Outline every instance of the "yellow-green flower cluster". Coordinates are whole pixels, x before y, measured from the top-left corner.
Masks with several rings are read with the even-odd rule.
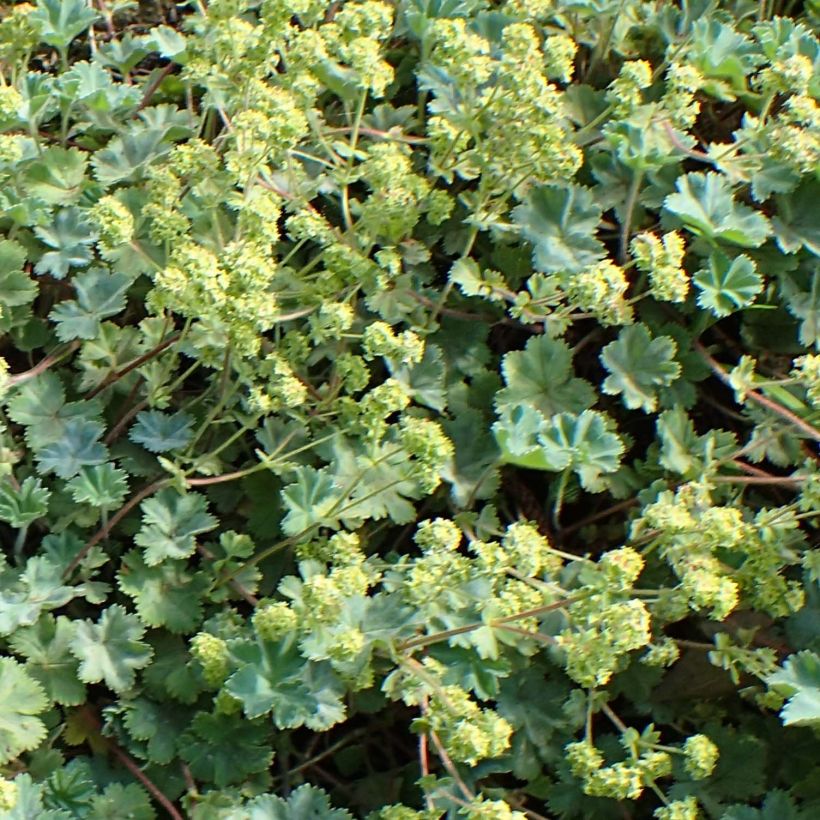
[[[508,527],[502,539],[502,543],[511,567],[526,576],[535,577],[545,574],[551,576],[559,572],[563,565],[563,560],[552,551],[548,539],[537,530],[536,526],[528,522],[515,522]]]
[[[658,779],[670,776],[672,769],[671,755],[664,751],[650,749],[645,751],[639,757],[635,752],[631,760],[618,762],[604,767],[603,757],[597,748],[588,740],[568,744],[565,748],[566,757],[572,773],[583,780],[583,792],[589,795],[599,797],[606,797],[619,800],[636,799],[641,796],[645,787]]]
[[[462,532],[454,522],[448,519],[438,518],[424,521],[419,524],[414,535],[414,541],[423,551],[440,550],[451,552],[458,549],[462,540]]]
[[[436,732],[452,760],[474,766],[479,760],[498,757],[509,748],[512,726],[492,709],[482,708],[462,689],[456,686],[444,686],[431,693],[428,708],[423,720],[417,722],[417,728]]]
[[[228,654],[227,643],[222,639],[209,633],[200,632],[191,639],[190,646],[191,655],[201,666],[204,679],[211,685],[216,687],[221,685],[228,673]]]
[[[362,347],[364,358],[368,361],[380,356],[404,363],[418,363],[422,359],[424,352],[424,342],[414,331],[406,330],[399,334],[395,333],[390,325],[382,321],[377,321],[368,325],[364,332],[362,339]]]
[[[652,69],[649,63],[643,59],[624,62],[617,77],[610,85],[607,92],[607,99],[615,108],[615,116],[620,117],[626,117],[644,101],[642,91],[650,86],[652,82]]]
[[[30,17],[35,8],[32,4],[25,2],[14,4],[4,10],[4,15],[0,23],[0,58],[5,64],[13,65],[20,57],[33,49],[40,40],[40,29]]]
[[[574,72],[574,59],[578,49],[576,42],[567,34],[556,34],[547,37],[544,42],[543,49],[545,61],[546,76],[552,79],[557,79],[568,84],[572,79]]]
[[[0,123],[6,125],[14,121],[18,118],[18,112],[23,104],[23,98],[17,89],[12,86],[4,85],[0,85]]]
[[[809,400],[814,407],[820,407],[820,355],[812,354],[807,354],[797,358],[793,361],[793,368],[791,373],[792,377],[799,379],[803,382]]]
[[[457,552],[438,548],[428,550],[410,564],[402,581],[402,592],[408,603],[426,611],[434,611],[447,606],[448,599],[458,597],[458,587],[471,577],[472,567],[470,559]]]
[[[633,586],[643,569],[645,564],[644,558],[637,551],[630,547],[622,547],[618,549],[608,551],[599,559],[598,566],[607,588],[614,591],[624,591],[629,589]]]
[[[392,66],[383,58],[381,41],[389,38],[393,25],[393,9],[390,4],[376,0],[365,0],[361,2],[345,3],[334,19],[321,27],[320,31],[326,50],[340,61],[350,66],[358,75],[361,86],[369,91],[376,97],[384,96],[387,86],[392,82],[394,74]]]
[[[376,236],[382,236],[387,242],[396,243],[411,233],[421,214],[422,206],[430,191],[430,183],[426,178],[413,173],[410,158],[410,150],[396,142],[384,142],[372,146],[369,150],[367,159],[359,166],[358,171],[366,182],[372,193],[360,206],[360,217],[369,232]]]
[[[695,95],[704,83],[704,78],[693,65],[673,63],[666,71],[666,90],[661,101],[661,106],[673,125],[682,130],[687,130],[693,126],[700,111],[700,103],[695,99]]]
[[[655,810],[653,817],[657,820],[697,820],[701,817],[698,807],[696,797],[690,796],[680,800],[673,801],[664,806],[660,807]]]
[[[400,438],[403,447],[415,460],[414,476],[424,491],[430,494],[440,484],[442,471],[452,458],[454,451],[453,445],[443,431],[439,423],[426,419],[409,416],[405,416],[399,420]]]
[[[8,780],[4,778],[0,778],[0,810],[6,811],[10,812],[16,806],[18,798],[18,787],[12,780]]]
[[[255,246],[237,243],[225,248],[220,261],[213,251],[187,240],[173,249],[167,266],[154,275],[155,286],[148,298],[149,305],[156,311],[169,310],[193,319],[205,320],[222,327],[231,339],[239,356],[253,356],[258,352],[261,340],[260,334],[272,327],[277,311],[276,300],[271,288],[275,267]],[[274,355],[269,362],[272,375],[278,379],[287,375],[279,372],[285,365]]]
[[[565,754],[571,773],[581,778],[587,778],[604,766],[604,759],[599,750],[588,739],[567,744],[564,748]]]
[[[694,779],[703,779],[711,775],[719,757],[719,749],[708,737],[702,734],[696,734],[689,737],[683,745],[683,750],[685,757],[685,766],[687,770]]]
[[[659,301],[682,302],[686,299],[690,286],[689,278],[682,266],[685,249],[683,238],[676,230],[663,235],[662,239],[649,232],[639,233],[631,242],[632,253],[639,270],[648,274],[652,296]]]
[[[2,134],[0,137],[0,163],[11,165],[15,164],[22,158],[23,150],[22,139],[20,135],[10,134]]]
[[[567,674],[581,685],[589,688],[606,684],[616,670],[622,657],[629,652],[645,646],[650,643],[650,615],[644,603],[638,599],[607,604],[601,596],[593,596],[571,605],[568,609],[571,626],[563,631],[557,638],[558,645],[564,650],[566,657],[565,662]]]
[[[641,662],[649,666],[668,667],[674,664],[680,656],[680,649],[673,639],[665,638],[658,642],[650,645],[646,652],[641,658]]]
[[[536,30],[529,23],[512,23],[503,28],[501,54],[494,59],[488,41],[468,29],[462,19],[435,21],[432,62],[452,78],[464,98],[464,107],[474,111],[474,123],[465,129],[461,113],[454,120],[442,113],[428,118],[427,127],[431,150],[430,167],[447,179],[454,172],[469,180],[481,175],[483,185],[489,190],[500,193],[510,191],[520,196],[532,182],[572,178],[581,163],[581,152],[569,137],[561,93],[548,81],[547,70],[565,77],[570,74],[574,44],[568,37],[556,36],[550,52],[544,53]]]
[[[568,297],[577,309],[593,315],[604,325],[620,325],[631,324],[633,320],[633,311],[625,296],[629,285],[624,269],[609,260],[604,260],[591,266],[572,277],[567,288]]]
[[[804,95],[808,94],[809,86],[814,74],[814,67],[810,58],[803,54],[794,54],[782,59],[775,59],[758,74],[757,81],[757,86],[767,93],[793,94]]]
[[[312,340],[318,344],[331,340],[339,340],[352,327],[355,317],[354,308],[347,302],[323,302],[320,306],[318,311],[311,315],[309,320]]]
[[[134,219],[130,210],[114,195],[108,195],[101,198],[89,211],[89,216],[99,232],[98,247],[100,253],[104,258],[108,256],[116,249],[132,240],[134,233]]]
[[[298,626],[298,619],[296,614],[290,606],[283,602],[274,602],[261,605],[255,611],[252,619],[254,631],[260,639],[268,641],[276,641],[296,631]]]
[[[502,800],[492,800],[477,798],[468,805],[464,806],[458,813],[467,820],[526,820],[527,816],[524,812],[513,810],[508,803]]]
[[[180,210],[182,190],[182,181],[166,166],[157,166],[149,170],[147,188],[148,198],[142,209],[142,216],[150,220],[149,235],[152,242],[159,244],[178,241],[189,229],[189,220]]]

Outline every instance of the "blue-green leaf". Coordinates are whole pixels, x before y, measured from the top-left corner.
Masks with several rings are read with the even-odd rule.
[[[132,283],[132,278],[122,273],[110,273],[104,270],[96,268],[74,277],[73,284],[78,299],[64,301],[55,306],[50,313],[50,318],[56,325],[56,334],[61,341],[70,341],[74,339],[93,339],[99,336],[101,321],[120,312],[125,308],[127,291]]]
[[[38,451],[37,456],[41,470],[45,473],[53,472],[61,478],[68,479],[77,474],[82,467],[101,464],[106,461],[108,454],[107,447],[99,440],[105,430],[99,422],[81,418],[72,418],[65,422],[62,437],[58,440],[45,445]]]
[[[679,376],[681,368],[675,360],[677,348],[675,341],[667,336],[658,337],[653,339],[646,325],[640,323],[622,328],[617,340],[603,347],[600,359],[610,374],[604,381],[602,387],[604,392],[610,395],[621,395],[625,406],[630,409],[640,408],[647,413],[656,410],[658,388],[669,385]]]
[[[194,419],[183,411],[172,414],[154,410],[152,411],[143,411],[137,414],[136,421],[129,433],[129,438],[136,443],[155,453],[165,452],[181,448],[188,444],[193,434],[193,427]]]
[[[763,214],[735,201],[730,184],[723,175],[713,172],[705,173],[697,172],[680,176],[676,183],[677,192],[666,197],[664,201],[664,209],[675,216],[692,232],[710,241],[722,241],[745,247],[758,247],[764,243],[772,230],[769,221]]]
[[[708,268],[699,270],[693,277],[695,286],[700,290],[697,299],[699,305],[720,317],[726,316],[752,303],[763,288],[763,279],[757,271],[754,261],[744,254],[731,259],[720,253],[712,253],[708,261]]]
[[[133,687],[136,671],[145,667],[150,661],[153,653],[149,645],[141,641],[146,629],[136,616],[127,613],[123,606],[113,605],[103,611],[96,623],[89,620],[77,622],[75,635],[70,644],[71,653],[80,661],[79,679],[87,683],[103,682],[116,693],[125,691]]]
[[[603,213],[591,191],[580,186],[572,185],[565,187],[545,185],[533,189],[527,196],[524,202],[513,210],[513,219],[520,228],[522,236],[534,246],[533,258],[535,269],[544,272],[578,272],[603,258],[605,250],[601,242],[594,237]]]
[[[181,494],[173,489],[167,488],[142,503],[143,525],[135,537],[135,542],[145,550],[145,561],[147,565],[154,566],[167,559],[180,559],[189,557],[196,549],[196,536],[214,529],[218,524],[218,520],[207,511],[207,502],[204,496],[196,493]]]

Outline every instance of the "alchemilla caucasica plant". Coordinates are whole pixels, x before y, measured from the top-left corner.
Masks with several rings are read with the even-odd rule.
[[[820,816],[820,561],[817,550],[820,491],[820,6],[816,0],[198,0],[192,3],[42,0],[0,6],[0,817],[27,820],[190,818],[194,820],[515,820],[534,819],[807,820]]]

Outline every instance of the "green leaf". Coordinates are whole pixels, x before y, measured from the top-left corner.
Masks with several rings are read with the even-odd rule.
[[[786,309],[794,316],[800,320],[799,337],[802,344],[808,346],[816,346],[820,337],[820,270],[812,270],[809,291],[803,291],[788,277],[782,277],[780,281],[781,290],[786,299]]]
[[[79,210],[75,208],[65,208],[57,213],[53,223],[49,226],[36,227],[33,232],[46,246],[53,249],[43,254],[34,269],[37,274],[48,274],[58,279],[64,278],[71,267],[84,267],[92,260],[92,254],[89,247],[96,237]]]
[[[157,51],[164,57],[172,60],[185,51],[187,43],[186,39],[183,34],[168,26],[163,25],[152,28],[150,35],[152,44]]]
[[[66,483],[66,487],[71,493],[75,502],[87,504],[92,507],[99,509],[111,509],[121,504],[128,492],[127,474],[109,462],[102,464],[81,468],[80,472]]]
[[[780,790],[774,790],[767,794],[761,810],[747,806],[737,805],[732,806],[721,816],[721,820],[810,820],[810,815],[798,809],[792,798],[787,792]]]
[[[13,421],[26,427],[26,438],[29,445],[36,450],[64,436],[67,423],[71,420],[80,419],[99,412],[97,405],[90,402],[66,402],[64,388],[59,376],[54,371],[48,371],[20,385],[8,404],[8,412]]]
[[[775,197],[777,208],[776,215],[771,219],[777,244],[785,254],[793,254],[803,248],[816,256],[820,256],[820,222],[817,218],[816,211],[817,203],[820,199],[820,184],[816,179],[808,178],[796,190],[789,194]]]
[[[17,489],[8,482],[0,485],[0,520],[5,521],[15,528],[24,528],[34,521],[46,514],[51,494],[49,490],[42,486],[40,479],[29,475]]]
[[[113,783],[106,787],[103,794],[94,796],[91,800],[90,812],[87,816],[87,820],[154,820],[156,814],[147,793],[136,783],[123,784],[119,783]]]
[[[26,772],[18,775],[14,779],[14,783],[17,788],[17,800],[13,808],[6,812],[4,820],[76,820],[73,816],[67,812],[60,810],[47,810],[43,804],[43,784],[34,783],[30,774]]]
[[[29,304],[37,294],[38,286],[23,270],[27,255],[25,248],[16,241],[4,239],[0,241],[0,304],[3,308],[19,306]]]
[[[495,467],[500,455],[500,451],[493,437],[487,434],[487,421],[482,413],[471,407],[460,408],[453,418],[442,421],[442,428],[454,446],[454,456],[442,472],[442,478],[450,484],[452,497],[457,507],[466,507],[471,499],[479,500],[491,497],[495,494],[499,479],[498,471]]]
[[[420,497],[420,490],[414,476],[415,469],[408,453],[391,442],[370,446],[338,436],[333,443],[333,483],[345,491],[344,501],[338,506],[338,516],[352,529],[360,522],[369,519],[379,520],[388,517],[396,524],[407,524],[415,518],[415,509],[410,501]]]
[[[135,672],[149,664],[153,653],[149,645],[141,641],[146,629],[135,615],[128,614],[122,606],[113,605],[103,610],[96,624],[88,620],[76,622],[76,634],[70,645],[71,652],[80,661],[79,679],[87,683],[97,683],[104,681],[108,687],[117,692],[127,691],[134,686]]]
[[[4,587],[0,592],[0,635],[11,635],[21,626],[28,626],[35,623],[43,611],[52,610],[61,607],[83,592],[82,588],[69,586],[63,584],[62,573],[63,568],[44,556],[36,556],[29,559],[19,577],[12,583],[6,577]]]
[[[758,273],[754,262],[747,255],[740,255],[731,260],[723,254],[713,252],[709,258],[709,268],[698,271],[693,278],[694,283],[699,290],[697,301],[702,308],[707,309],[717,316],[723,317],[752,303],[763,288],[763,279]]]
[[[624,446],[617,434],[609,431],[603,414],[593,411],[587,410],[579,415],[564,413],[554,416],[539,437],[544,450],[546,460],[570,467],[578,473],[582,485],[591,489],[599,474],[613,472],[618,469]],[[564,469],[564,466],[558,466],[554,469]]]
[[[735,201],[730,184],[723,175],[713,172],[705,173],[697,172],[680,176],[676,183],[677,193],[671,194],[664,199],[664,209],[678,217],[689,230],[711,242],[722,241],[745,247],[760,247],[771,233],[771,226],[765,215]]]
[[[132,550],[124,556],[122,568],[118,575],[119,588],[134,600],[139,618],[149,627],[164,627],[174,633],[190,633],[198,627],[202,617],[202,596],[209,583],[204,574],[192,574],[179,562],[167,562],[155,567],[146,566],[139,552]]]
[[[572,354],[566,342],[543,335],[530,337],[524,350],[507,353],[502,359],[502,371],[506,387],[496,394],[495,404],[498,411],[523,403],[529,404],[547,417],[561,412],[578,413],[590,407],[595,400],[592,385],[583,379],[575,378],[572,363]]]
[[[423,359],[418,363],[409,365],[387,359],[387,364],[392,376],[403,385],[408,395],[417,403],[431,408],[438,411],[443,411],[446,407],[446,395],[445,388],[446,366],[441,348],[434,344],[428,344],[425,349]]]
[[[240,783],[253,773],[265,771],[270,766],[273,756],[269,734],[269,728],[257,722],[248,721],[240,715],[208,714],[200,711],[195,717],[190,728],[180,739],[181,756],[187,762],[194,777],[221,788],[233,783]]]
[[[306,662],[292,641],[287,640],[275,644],[264,642],[249,643],[238,646],[231,651],[240,668],[225,683],[225,690],[241,701],[246,715],[252,719],[272,712],[274,722],[279,729],[291,729],[305,726],[316,731],[325,731],[345,718],[344,688],[328,664]]]
[[[21,664],[11,658],[0,658],[0,765],[4,765],[23,752],[33,749],[46,737],[46,726],[36,715],[44,711],[48,704],[46,695],[41,685],[28,674]]]
[[[546,426],[547,422],[544,416],[528,404],[518,404],[504,410],[492,428],[493,432],[502,452],[504,462],[531,469],[554,469],[545,462],[541,447],[539,436]]]
[[[563,187],[552,185],[544,185],[531,190],[522,204],[513,209],[513,220],[520,227],[522,236],[534,246],[533,258],[535,269],[544,272],[578,272],[601,259],[605,254],[604,245],[594,237],[603,213],[589,189],[574,185]]]
[[[137,414],[136,422],[129,432],[129,439],[154,453],[166,452],[184,447],[192,439],[194,418],[183,412],[171,414],[158,411],[143,411]]]
[[[692,32],[691,60],[705,77],[728,82],[728,87],[723,83],[709,90],[715,93],[722,89],[721,98],[731,100],[735,98],[734,92],[746,91],[746,77],[760,61],[760,54],[754,43],[747,37],[739,33],[730,25],[719,21],[709,16],[705,16],[695,22]]]
[[[218,520],[207,511],[207,501],[204,496],[196,493],[181,494],[173,489],[167,488],[143,502],[141,506],[143,517],[142,527],[135,537],[135,543],[144,548],[145,561],[148,566],[154,566],[166,559],[180,559],[189,557],[196,549],[196,536],[214,529],[218,524]]]
[[[46,474],[53,471],[59,478],[68,479],[76,475],[82,467],[102,464],[108,457],[108,449],[99,439],[105,430],[99,422],[81,418],[73,418],[65,422],[61,439],[47,444],[38,450],[37,455],[40,468]]]
[[[122,311],[126,305],[126,294],[132,283],[132,277],[119,273],[110,273],[102,269],[96,268],[74,277],[73,284],[78,299],[63,301],[53,308],[48,317],[56,324],[55,333],[63,343],[75,339],[93,339],[99,336],[101,321]]]
[[[75,623],[63,615],[56,617],[45,613],[34,626],[17,630],[10,639],[11,648],[17,654],[26,658],[26,671],[43,686],[49,699],[68,706],[79,705],[85,701],[86,693],[85,685],[78,679],[78,661],[70,652],[70,645],[75,633]]]
[[[782,668],[768,677],[765,682],[774,690],[789,699],[779,714],[785,726],[820,726],[820,654],[806,650],[789,656],[783,664]]]
[[[183,703],[193,703],[197,698],[201,690],[201,682],[189,665],[191,659],[185,642],[177,636],[162,631],[151,634],[148,641],[154,652],[154,660],[144,671],[142,677],[147,690],[152,696],[162,699],[168,698]]]
[[[58,147],[51,147],[44,150],[40,156],[26,168],[24,176],[26,190],[43,201],[50,204],[69,205],[80,197],[82,184],[85,178],[88,160],[85,153],[76,148],[66,149]]]
[[[91,8],[86,0],[37,0],[36,9],[32,13],[30,19],[38,28],[42,42],[62,50],[66,49],[73,39],[85,31],[98,17],[97,12]]]
[[[152,763],[167,764],[173,760],[177,752],[178,740],[187,725],[190,715],[187,710],[182,710],[175,704],[160,704],[142,697],[124,703],[124,714],[123,721],[129,733],[134,739],[145,742],[145,754]]]
[[[171,146],[166,140],[167,128],[154,128],[136,127],[130,131],[109,141],[105,148],[99,150],[93,155],[92,164],[97,180],[106,187],[141,176],[154,159],[169,151]]]
[[[597,411],[586,410],[579,415],[567,413],[558,414],[547,420],[525,405],[519,405],[492,427],[501,448],[503,461],[530,468],[559,472],[570,469],[577,473],[583,486],[592,492],[599,489],[598,480],[601,474],[616,472],[625,446],[618,435],[609,430],[605,416]]]
[[[604,381],[602,387],[604,392],[610,395],[621,395],[625,406],[630,409],[641,409],[649,413],[657,408],[657,388],[670,385],[680,375],[681,369],[675,358],[677,347],[675,341],[669,337],[663,336],[653,339],[646,325],[639,323],[621,329],[618,339],[603,348],[600,359],[610,374]]]
[[[338,528],[338,515],[334,513],[340,505],[341,491],[326,467],[320,470],[311,467],[301,466],[293,470],[296,480],[284,488],[281,493],[282,499],[288,512],[282,522],[282,530],[287,535],[295,535],[305,531],[314,526],[325,526]]]
[[[243,808],[228,816],[227,820],[279,820],[353,820],[353,815],[346,810],[332,808],[329,797],[323,789],[307,784],[303,784],[289,795],[287,799],[268,794],[258,796],[249,801]]]

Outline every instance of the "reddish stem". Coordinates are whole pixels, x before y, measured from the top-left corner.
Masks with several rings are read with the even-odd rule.
[[[88,553],[94,546],[107,537],[113,528],[136,506],[143,500],[170,482],[168,478],[162,478],[145,487],[125,503],[110,519],[107,524],[100,528],[83,547],[68,566],[63,574],[64,579],[70,577]]]
[[[181,338],[181,334],[177,333],[162,342],[146,353],[142,355],[109,376],[99,385],[87,394],[87,399],[92,399],[108,387],[138,367],[155,357],[173,344]]]
[[[183,816],[176,808],[166,795],[152,782],[131,757],[110,738],[103,735],[101,731],[101,722],[90,706],[83,706],[81,711],[86,722],[93,730],[96,737],[146,789],[165,810],[172,820],[183,820]]]
[[[783,406],[753,389],[745,392],[747,398],[770,410],[789,422],[815,441],[820,441],[820,431]],[[700,342],[696,341],[692,344],[716,376],[731,388],[730,378],[723,368],[706,350]]]

